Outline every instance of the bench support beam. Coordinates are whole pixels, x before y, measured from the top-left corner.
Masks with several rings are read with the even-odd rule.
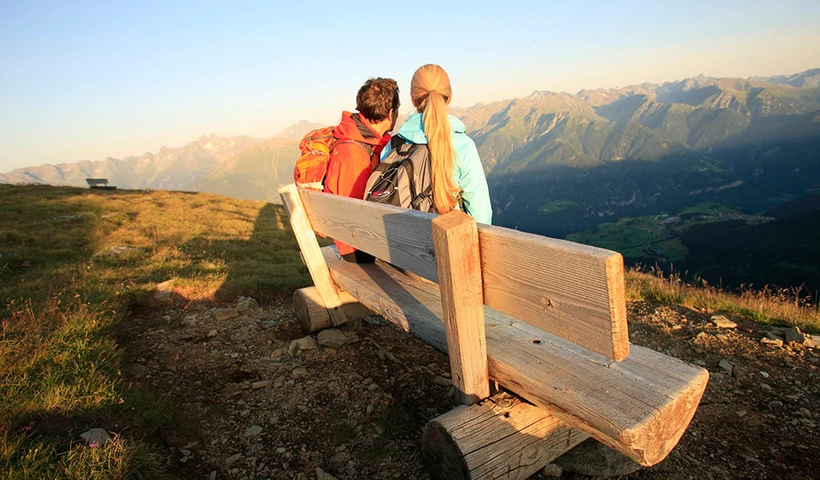
[[[515,480],[528,478],[549,463],[587,438],[586,434],[574,429],[545,410],[522,401],[518,397],[502,392],[475,405],[458,407],[432,420],[425,426],[422,451],[425,464],[433,479],[500,479]]]
[[[295,291],[293,297],[294,314],[301,329],[305,334],[314,333],[334,326],[331,320],[329,312],[315,286],[303,288]],[[358,320],[372,314],[372,312],[360,303],[347,292],[340,290],[338,294],[342,304],[342,308],[349,322]]]
[[[333,325],[345,324],[347,320],[342,304],[335,286],[332,281],[315,234],[309,221],[298,190],[295,184],[280,186],[279,193],[288,212],[291,225],[306,264],[319,294],[328,311]]]
[[[444,320],[452,377],[457,399],[460,403],[469,405],[489,396],[489,384],[484,319],[484,308],[477,227],[474,219],[461,211],[455,210],[432,219],[432,229]]]

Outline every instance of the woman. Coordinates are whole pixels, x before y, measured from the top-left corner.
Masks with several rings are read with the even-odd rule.
[[[479,223],[491,224],[492,213],[487,183],[475,144],[466,134],[466,127],[459,119],[447,113],[447,107],[453,96],[448,74],[439,65],[430,64],[420,67],[415,73],[411,82],[411,99],[418,112],[410,116],[396,134],[409,143],[428,144],[431,161],[434,204],[438,213],[443,214],[459,207],[459,194],[465,210]],[[380,157],[385,158],[390,149],[389,143]]]

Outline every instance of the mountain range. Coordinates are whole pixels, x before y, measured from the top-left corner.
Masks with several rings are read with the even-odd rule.
[[[710,227],[725,237],[735,234],[761,239],[778,231],[777,227],[759,227],[750,224],[764,220],[793,226],[795,218],[812,219],[813,207],[787,221],[776,209],[807,208],[820,190],[820,68],[795,74],[770,77],[732,78],[695,77],[679,81],[568,93],[537,91],[526,97],[452,109],[452,113],[462,119],[478,148],[490,187],[496,224],[555,237],[568,237],[623,250],[628,261],[690,261],[695,258],[717,258],[703,252]],[[241,198],[278,202],[277,185],[290,182],[299,139],[318,124],[302,121],[269,139],[205,136],[180,148],[162,148],[156,154],[18,169],[0,176],[0,182],[85,186],[85,177],[105,177],[118,187],[203,191]],[[630,219],[654,219],[631,222],[639,229],[653,228],[652,235],[628,235],[627,243],[640,239],[641,245],[612,244],[609,232],[623,230]],[[716,216],[711,205],[719,205],[730,210]],[[713,218],[731,219],[732,224],[714,225]],[[685,221],[667,223],[677,217]]]

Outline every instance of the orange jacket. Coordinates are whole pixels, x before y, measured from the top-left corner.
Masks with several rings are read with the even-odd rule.
[[[330,157],[325,178],[325,190],[331,193],[360,199],[364,198],[366,183],[373,168],[378,164],[381,151],[390,140],[391,136],[387,133],[380,137],[367,121],[357,113],[343,112],[340,124],[335,127],[334,134],[337,140]],[[346,244],[335,241],[340,254],[344,255],[354,252],[356,249]]]

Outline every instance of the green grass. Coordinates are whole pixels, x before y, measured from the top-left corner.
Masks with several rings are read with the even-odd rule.
[[[812,300],[802,289],[774,289],[766,287],[759,289],[742,288],[738,293],[728,292],[698,279],[688,282],[683,280],[679,274],[664,275],[662,271],[655,269],[645,271],[634,269],[627,272],[626,279],[626,298],[647,300],[688,307],[710,314],[723,313],[734,315],[759,323],[786,326],[796,326],[807,332],[820,333],[820,310],[816,299]]]
[[[122,345],[117,344],[117,327],[131,307],[144,305],[156,283],[175,278],[175,293],[191,301],[234,300],[239,295],[253,295],[261,300],[309,284],[308,272],[302,264],[284,210],[278,206],[203,194],[130,191],[94,191],[89,189],[0,185],[0,297],[7,299],[0,307],[0,473],[0,478],[167,478],[155,436],[180,421],[170,400],[131,385],[123,375]],[[78,433],[95,426],[124,434],[103,448],[91,449],[79,444]],[[125,254],[107,256],[110,247],[131,247]]]

